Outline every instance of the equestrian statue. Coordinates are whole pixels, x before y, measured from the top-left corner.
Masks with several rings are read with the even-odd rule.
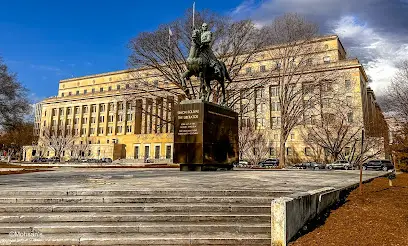
[[[187,71],[182,74],[183,87],[188,98],[191,99],[191,96],[187,87],[186,81],[191,79],[189,78],[194,75],[200,79],[201,93],[201,99],[204,101],[209,101],[212,90],[211,85],[211,81],[216,80],[221,87],[222,95],[221,105],[226,105],[225,84],[225,80],[232,82],[225,65],[224,62],[218,60],[215,56],[211,48],[212,36],[212,32],[208,28],[207,23],[203,23],[201,29],[202,30],[194,29],[192,33],[192,40],[188,58],[187,59]]]

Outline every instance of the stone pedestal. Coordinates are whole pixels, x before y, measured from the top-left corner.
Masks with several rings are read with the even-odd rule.
[[[180,170],[187,171],[215,170],[219,168],[223,168],[232,169],[233,163],[237,163],[239,158],[238,135],[238,114],[230,109],[219,105],[199,100],[191,100],[189,101],[184,101],[175,107],[174,122],[174,150],[173,161],[180,164]]]

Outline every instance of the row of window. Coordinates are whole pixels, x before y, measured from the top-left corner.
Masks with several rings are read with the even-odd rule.
[[[324,57],[323,58],[323,63],[327,64],[331,62],[331,58],[330,56],[326,56]],[[282,65],[281,66],[281,62],[275,62],[275,65],[273,69],[274,70],[280,69]],[[266,72],[267,70],[265,65],[260,65],[259,68],[259,72]],[[252,68],[253,67],[247,67],[245,71],[246,74],[250,74],[253,73]],[[309,59],[305,62],[309,65],[312,65],[313,63],[313,59]],[[290,61],[293,62],[295,62],[295,60]]]
[[[133,86],[129,84],[125,84],[124,86],[120,85],[121,84],[116,85],[116,90],[127,89],[131,89],[129,88],[136,89],[137,89],[139,85],[138,83],[134,83]],[[73,94],[73,92],[68,92],[68,94],[65,94],[65,92],[61,92],[61,97],[68,96],[72,96]],[[156,87],[158,87],[159,83],[158,79],[153,81],[153,86]],[[92,94],[96,93],[98,89],[92,88],[91,91]],[[88,89],[84,89],[82,94],[84,95],[88,94]],[[113,89],[113,87],[112,86],[108,86],[107,89],[107,91],[112,91]],[[104,87],[100,87],[99,90],[99,92],[104,92],[105,90],[105,88]],[[75,95],[79,95],[81,94],[80,90],[76,90],[75,93]]]

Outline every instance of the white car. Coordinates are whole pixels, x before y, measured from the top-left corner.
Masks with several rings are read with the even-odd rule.
[[[339,160],[337,161],[326,165],[326,168],[331,170],[334,169],[344,169],[346,170],[351,169],[352,166],[351,165],[348,161],[343,160]]]

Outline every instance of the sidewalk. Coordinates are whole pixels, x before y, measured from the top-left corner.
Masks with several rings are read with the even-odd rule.
[[[389,186],[387,178],[378,178],[371,182],[363,185],[363,197],[360,196],[358,189],[354,190],[349,196],[345,204],[331,212],[324,225],[319,227],[289,244],[290,246],[341,245],[354,245],[358,246],[369,245],[408,245],[408,173],[398,174],[397,179],[393,180],[393,187]]]

